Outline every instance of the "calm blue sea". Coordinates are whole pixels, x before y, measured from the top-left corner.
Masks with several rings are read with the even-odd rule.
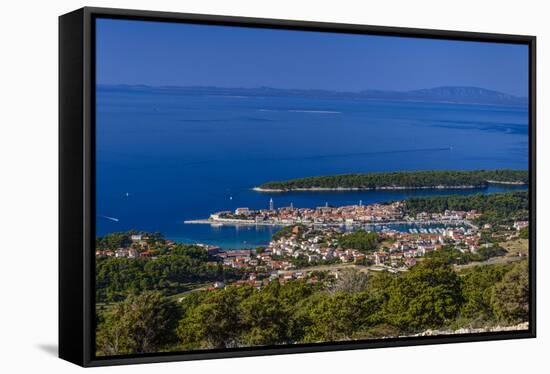
[[[268,242],[276,228],[233,227],[183,224],[183,220],[205,218],[214,211],[232,210],[238,207],[265,208],[272,196],[276,206],[314,207],[328,203],[334,205],[388,201],[412,196],[457,193],[463,194],[509,190],[515,187],[492,187],[487,190],[436,191],[432,190],[408,191],[265,193],[252,192],[251,188],[268,181],[329,174],[432,169],[479,169],[505,168],[528,169],[528,108],[483,105],[340,99],[322,99],[293,97],[223,96],[157,90],[103,89],[97,90],[97,121],[96,132],[97,154],[97,235],[131,229],[162,232],[166,237],[182,242],[200,242],[220,245],[226,248],[250,247]]]

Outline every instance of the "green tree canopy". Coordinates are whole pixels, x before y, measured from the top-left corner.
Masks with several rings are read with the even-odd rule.
[[[461,318],[470,324],[476,327],[485,322],[495,320],[492,304],[492,298],[495,286],[502,278],[506,271],[504,267],[500,266],[480,266],[474,268],[462,277],[462,292],[464,299],[464,303],[461,308]]]
[[[253,290],[251,287],[229,287],[222,290],[213,291],[199,304],[195,307],[187,310],[185,316],[180,322],[177,332],[185,348],[229,348],[238,346],[240,334],[242,333],[243,324],[240,317],[239,308],[239,304],[251,294]]]
[[[357,230],[350,233],[346,233],[341,235],[338,240],[340,246],[345,249],[354,249],[366,252],[375,250],[378,244],[378,235],[374,232],[367,232],[364,230]]]
[[[179,306],[157,292],[146,291],[139,295],[131,295],[124,301],[114,306],[113,310],[106,315],[104,322],[100,324],[97,333],[98,353],[106,355],[114,355],[132,353],[149,353],[162,351],[165,346],[176,341],[174,332],[180,315]]]
[[[272,283],[264,290],[255,290],[252,295],[243,301],[239,307],[239,313],[244,330],[241,336],[241,343],[247,345],[267,345],[282,344],[288,340],[288,322],[290,318],[289,310],[285,307],[283,302],[279,297],[278,291],[280,287],[278,283]]]
[[[529,317],[529,282],[528,261],[523,261],[515,264],[511,270],[504,275],[501,281],[495,285],[492,297],[492,304],[494,312],[498,319],[506,323],[517,323],[523,321],[527,321]]]
[[[495,169],[497,170],[479,170],[467,171],[445,170],[418,171],[350,174],[309,177],[282,181],[275,181],[262,184],[261,188],[285,191],[300,189],[323,188],[346,188],[367,189],[400,187],[398,188],[445,187],[468,186],[484,187],[488,184],[502,182],[509,183],[528,184],[528,170]]]
[[[392,324],[396,325],[403,331],[417,331],[421,329],[434,328],[443,326],[450,321],[456,318],[460,309],[463,299],[461,292],[461,282],[458,276],[446,262],[438,259],[428,259],[412,267],[410,271],[395,279],[388,292],[389,299],[386,305],[386,316]]]

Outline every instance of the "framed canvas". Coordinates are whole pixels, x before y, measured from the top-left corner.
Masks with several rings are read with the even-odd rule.
[[[78,365],[93,366],[525,338],[535,338],[535,116],[536,112],[535,37],[525,36],[97,8],[83,8],[59,17],[59,163],[59,356]]]

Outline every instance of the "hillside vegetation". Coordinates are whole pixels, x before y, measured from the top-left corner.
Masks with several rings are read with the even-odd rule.
[[[401,172],[351,174],[347,174],[301,178],[284,181],[276,181],[265,183],[259,186],[260,190],[271,190],[288,191],[306,189],[354,189],[433,188],[480,187],[485,187],[493,183],[516,184],[528,184],[528,170],[498,169],[496,170],[456,171],[444,170]]]

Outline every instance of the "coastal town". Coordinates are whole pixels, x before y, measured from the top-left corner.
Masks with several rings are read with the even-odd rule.
[[[354,268],[360,271],[378,271],[403,272],[436,252],[451,248],[458,253],[476,258],[491,251],[498,255],[493,239],[497,236],[505,240],[511,240],[518,237],[520,232],[528,226],[528,221],[515,221],[512,225],[499,227],[496,231],[489,223],[479,227],[471,223],[482,215],[477,210],[461,211],[451,210],[435,213],[420,212],[412,216],[407,214],[402,201],[387,204],[353,205],[337,207],[325,206],[314,208],[296,208],[291,206],[275,209],[271,199],[268,209],[256,210],[242,208],[212,214],[208,220],[199,222],[214,224],[268,224],[282,227],[267,245],[249,249],[225,250],[219,247],[198,243],[193,245],[205,251],[211,261],[240,272],[241,278],[230,283],[237,285],[249,285],[260,288],[275,280],[282,284],[293,279],[304,279],[310,282],[316,282],[318,273],[323,272],[336,280],[343,269]],[[97,256],[128,258],[155,258],[169,252],[177,244],[169,240],[163,240],[160,252],[158,242],[142,234],[133,234],[127,246],[121,248],[95,251]],[[210,290],[227,286],[225,281],[217,281],[209,285]],[[392,227],[397,224],[402,226],[401,231]]]
[[[333,207],[327,203],[323,206],[314,208],[296,208],[291,205],[275,209],[273,199],[269,199],[269,209],[254,210],[247,207],[237,208],[233,211],[223,211],[211,214],[208,219],[190,220],[185,221],[186,224],[237,225],[261,225],[284,226],[300,224],[306,225],[339,227],[340,226],[356,226],[394,224],[464,224],[468,226],[473,226],[468,220],[479,217],[480,213],[475,210],[466,212],[462,211],[447,211],[433,214],[423,213],[412,217],[407,215],[403,208],[403,202],[399,201],[387,204],[376,204],[363,205],[361,201],[356,205]]]

